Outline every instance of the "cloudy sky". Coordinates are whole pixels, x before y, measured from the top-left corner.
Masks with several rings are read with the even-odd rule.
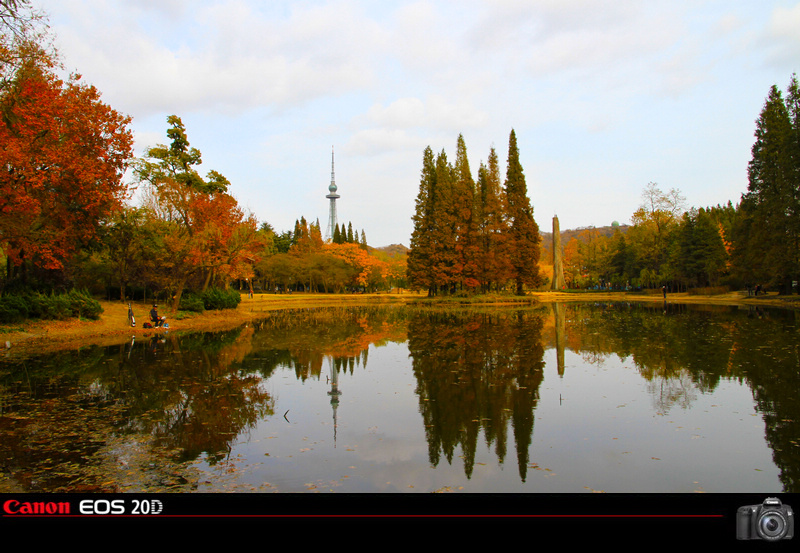
[[[773,83],[785,90],[793,72],[800,72],[800,1],[483,0],[431,1],[79,0],[34,0],[48,15],[66,71],[77,72],[102,92],[104,101],[132,118],[138,156],[147,147],[166,142],[166,117],[174,113],[183,119],[191,144],[203,153],[202,175],[213,168],[227,177],[240,204],[277,230],[290,230],[300,215],[327,225],[331,148],[335,148],[340,221],[352,221],[374,247],[408,242],[425,146],[454,158],[457,136],[463,133],[474,175],[494,146],[504,169],[510,130],[515,129],[535,218],[543,230],[550,230],[553,215],[558,214],[562,229],[629,222],[648,182],[683,191],[689,206],[703,207],[738,200],[747,185],[746,171],[757,116]]]

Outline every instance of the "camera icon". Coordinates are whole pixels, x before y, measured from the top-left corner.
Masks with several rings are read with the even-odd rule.
[[[775,541],[791,539],[794,533],[794,518],[791,506],[785,505],[777,498],[766,498],[761,505],[742,506],[738,509],[736,522],[737,528],[737,540],[753,540],[758,539],[768,541]]]

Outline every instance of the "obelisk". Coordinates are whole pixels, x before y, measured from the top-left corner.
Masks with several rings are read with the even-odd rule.
[[[557,216],[553,216],[553,267],[552,290],[560,290],[565,288],[565,283],[563,271],[562,257],[559,222]]]

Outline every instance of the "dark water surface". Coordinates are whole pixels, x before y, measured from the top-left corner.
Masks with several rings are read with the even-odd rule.
[[[0,492],[162,491],[199,492],[643,492],[800,492],[800,332],[797,312],[745,308],[608,304],[554,304],[538,308],[434,309],[396,306],[324,308],[276,312],[260,323],[219,334],[156,334],[111,347],[89,347],[56,355],[20,360],[0,357]]]

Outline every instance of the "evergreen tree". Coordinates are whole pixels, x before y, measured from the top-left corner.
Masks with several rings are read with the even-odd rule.
[[[429,145],[423,152],[423,164],[420,178],[419,191],[416,199],[415,212],[412,218],[414,225],[410,241],[410,249],[407,262],[407,277],[411,287],[427,289],[429,297],[435,294],[435,280],[433,276],[433,263],[435,256],[435,244],[432,233],[434,226],[433,222],[435,214],[433,208],[436,189],[436,171],[434,157],[432,150]]]
[[[446,153],[443,149],[437,156],[435,169],[436,193],[433,197],[433,218],[432,239],[436,247],[432,265],[434,273],[434,282],[437,289],[445,293],[455,292],[455,287],[460,279],[460,270],[458,264],[459,256],[456,246],[456,213],[453,200],[454,190],[454,168],[448,161]]]
[[[743,223],[748,225],[751,231],[744,247],[751,251],[747,262],[759,265],[753,267],[754,277],[778,286],[783,292],[790,292],[792,281],[800,278],[800,177],[800,130],[797,125],[800,108],[800,99],[796,77],[793,76],[788,95],[789,101],[788,107],[777,87],[771,88],[757,123],[751,161],[748,166],[748,191],[742,198],[742,208],[747,214]],[[757,255],[753,258],[753,252],[761,252],[760,263]]]
[[[516,283],[516,292],[520,295],[524,294],[524,286],[535,287],[541,285],[543,278],[540,274],[538,265],[540,252],[539,246],[541,241],[538,226],[533,217],[533,209],[528,198],[526,181],[519,158],[519,152],[515,133],[512,128],[509,140],[508,163],[505,185],[507,206],[506,211],[510,226],[509,233],[510,258],[513,271],[512,277]]]
[[[466,146],[463,135],[459,135],[457,142],[456,160],[453,169],[454,176],[453,187],[453,201],[452,205],[454,232],[458,257],[453,276],[470,290],[476,288],[481,282],[477,280],[478,272],[478,250],[476,206],[476,192],[469,165]]]
[[[478,200],[476,210],[478,214],[478,238],[480,247],[478,256],[479,276],[485,291],[489,291],[492,282],[501,287],[510,278],[511,270],[509,251],[507,246],[508,228],[505,218],[504,207],[506,202],[504,192],[501,186],[498,157],[495,149],[491,148],[488,160],[488,166],[480,165],[478,181]]]

